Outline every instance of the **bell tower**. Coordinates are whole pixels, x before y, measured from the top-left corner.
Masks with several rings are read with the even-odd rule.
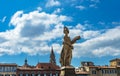
[[[53,47],[51,48],[50,59],[50,63],[55,64],[56,64],[55,53],[54,55]]]

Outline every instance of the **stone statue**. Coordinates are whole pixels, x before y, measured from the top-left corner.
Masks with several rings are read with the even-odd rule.
[[[60,60],[61,66],[71,66],[70,63],[71,65],[72,53],[73,45],[76,41],[80,39],[80,36],[76,36],[75,39],[74,37],[72,41],[68,35],[69,33],[69,29],[66,27],[64,27],[64,31],[63,31],[65,35],[64,38],[63,45],[60,57]]]

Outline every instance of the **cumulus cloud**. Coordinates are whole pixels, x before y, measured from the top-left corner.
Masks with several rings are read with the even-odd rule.
[[[15,13],[10,22],[11,25],[18,26],[15,28],[18,32],[19,30],[20,35],[24,37],[34,37],[38,36],[45,33],[43,32],[48,30],[49,33],[49,30],[50,26],[59,24],[60,23],[64,21],[71,20],[67,17],[62,15],[59,16],[54,14],[48,14],[44,12],[39,13],[39,11],[34,11],[27,14],[24,14],[23,11],[19,11]]]
[[[60,6],[60,2],[56,0],[48,0],[47,4],[46,2],[46,7],[51,7],[56,6]]]
[[[119,36],[120,31],[120,27],[117,27],[115,28],[107,30],[105,33],[102,33],[98,36],[94,38],[87,40],[84,42],[75,44],[74,55],[74,56],[79,57],[88,55],[89,56],[94,56],[98,57],[110,55],[111,56],[116,56],[120,54],[120,47],[119,49],[120,43],[119,44],[120,40],[120,34]]]
[[[8,54],[11,55],[15,54],[26,53],[30,55],[34,55],[38,54],[42,55],[48,53],[50,50],[51,45],[49,45],[51,40],[55,39],[62,36],[62,33],[59,33],[62,31],[63,25],[62,23],[65,21],[67,21],[71,20],[71,18],[63,15],[50,14],[43,12],[39,12],[39,10],[35,11],[33,11],[28,13],[24,13],[24,11],[17,11],[11,18],[10,23],[9,21],[9,26],[14,26],[14,28],[10,30],[4,32],[0,32],[0,55]]]
[[[89,31],[84,31],[83,34],[83,38],[86,39],[94,38],[100,35],[100,31],[96,31],[88,30]]]
[[[50,50],[52,45],[56,53],[60,54],[62,47],[63,31],[63,27],[65,26],[63,22],[66,21],[71,21],[71,18],[64,15],[57,15],[54,13],[51,14],[37,10],[36,11],[32,11],[27,13],[24,13],[24,11],[18,11],[12,16],[10,21],[9,26],[14,26],[14,28],[10,30],[8,30],[4,32],[0,32],[0,56],[6,54],[11,55],[23,53],[26,53],[30,55],[34,55],[38,54],[40,55],[47,54]],[[78,41],[78,42],[74,44],[73,55],[73,57],[90,56],[88,57],[93,56],[98,57],[110,55],[111,56],[115,56],[120,55],[120,33],[120,26],[113,28],[105,30],[107,31],[101,32],[101,30],[88,30],[88,23],[82,24],[78,23],[78,24],[74,26],[75,27],[69,25],[70,34],[68,35],[72,38],[71,39],[76,36],[79,35],[81,36],[81,40],[83,41]],[[119,22],[112,22],[112,25],[119,25]],[[58,43],[57,41],[58,39]]]

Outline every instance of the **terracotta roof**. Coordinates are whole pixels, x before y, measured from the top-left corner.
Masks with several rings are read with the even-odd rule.
[[[106,66],[102,66],[99,68],[108,69],[115,69],[117,67]]]
[[[115,61],[120,61],[120,58],[117,58],[110,60],[110,62]]]
[[[25,70],[26,72],[26,70],[31,71],[40,70],[42,69],[32,68],[26,67],[28,68],[24,67],[18,67],[17,70],[23,70],[21,71]]]
[[[115,66],[118,68],[120,68],[120,66]]]
[[[86,75],[87,74],[88,76],[89,73],[85,71],[78,71],[80,72],[76,72],[76,74],[83,74],[81,75],[85,74]]]
[[[31,68],[31,66],[27,64],[25,64],[21,67],[25,68],[23,67],[27,68]]]
[[[0,66],[17,66],[17,64],[15,63],[0,63]]]
[[[107,66],[87,66],[90,68],[99,68],[110,69],[115,69],[117,67]]]
[[[56,70],[60,70],[60,67],[57,65],[50,63],[38,63],[36,66],[36,68],[39,68],[47,70],[51,69]]]
[[[90,68],[97,68],[101,66],[99,66],[87,66]]]

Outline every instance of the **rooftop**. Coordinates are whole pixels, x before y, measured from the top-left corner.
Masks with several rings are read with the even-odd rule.
[[[17,66],[17,64],[15,63],[0,63],[0,66]]]
[[[57,65],[50,63],[38,63],[36,66],[36,68],[47,69],[45,70],[49,69],[60,70],[60,67]]]
[[[120,61],[120,58],[117,58],[110,60],[110,62],[115,61]]]

